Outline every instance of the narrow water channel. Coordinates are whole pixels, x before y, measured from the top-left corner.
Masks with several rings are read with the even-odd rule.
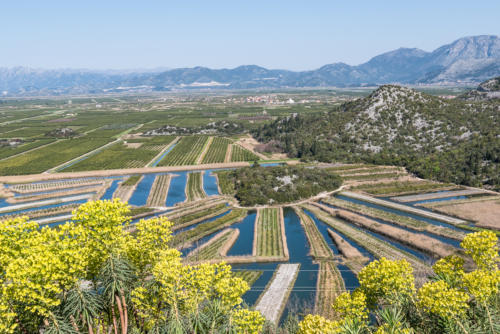
[[[100,199],[103,200],[108,200],[112,199],[114,193],[117,189],[119,185],[123,180],[121,179],[116,179],[118,180],[113,180],[111,184],[106,190],[104,194],[102,195]]]
[[[186,199],[186,195],[185,191],[187,182],[187,172],[175,172],[175,174],[172,174],[172,179],[171,179],[165,206],[169,207],[173,206],[178,203],[184,202]]]
[[[204,170],[203,179],[203,187],[205,192],[207,196],[218,195],[219,195],[219,192],[217,182],[217,177],[214,175],[213,170]]]
[[[256,211],[250,211],[248,215],[240,222],[232,225],[231,228],[237,228],[240,232],[238,238],[233,245],[226,255],[233,256],[252,255],[253,248],[254,232],[254,228],[256,217]]]
[[[151,190],[152,185],[155,179],[157,174],[145,174],[142,179],[137,185],[135,190],[128,202],[129,204],[137,206],[142,206],[146,205],[147,199]]]

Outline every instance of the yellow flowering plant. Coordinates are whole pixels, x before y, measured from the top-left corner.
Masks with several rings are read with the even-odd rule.
[[[461,283],[464,272],[463,266],[464,264],[464,259],[455,255],[451,255],[453,256],[448,256],[437,261],[432,267],[434,271],[438,278],[446,281],[450,286],[455,287]]]
[[[413,270],[410,264],[404,259],[395,261],[389,260],[383,257],[379,260],[376,260],[367,265],[359,272],[358,276],[360,284],[360,288],[366,295],[368,306],[371,307],[382,299],[392,303],[397,303],[401,297],[411,295],[415,292]]]
[[[338,313],[341,318],[345,318],[358,319],[364,321],[368,320],[368,313],[365,294],[360,290],[356,290],[351,293],[349,292],[345,292],[338,296],[335,301],[333,305],[334,310]]]
[[[482,270],[498,270],[499,255],[498,254],[499,250],[498,245],[498,238],[492,231],[482,231],[480,232],[471,233],[466,236],[461,243],[461,247],[464,248],[466,254],[472,257],[478,268]]]
[[[417,305],[423,310],[437,315],[444,319],[450,320],[462,317],[469,306],[468,303],[469,298],[466,293],[458,289],[450,287],[445,281],[440,280],[435,282],[427,282],[419,289],[417,294],[418,300]]]
[[[238,308],[233,310],[231,320],[232,318],[232,323],[237,334],[256,334],[261,332],[265,323],[265,318],[258,311],[254,311],[242,308]]]
[[[494,271],[477,270],[463,275],[463,286],[477,301],[481,303],[485,303],[491,296],[498,294],[499,290],[500,278],[500,271],[496,270]]]
[[[298,334],[334,334],[341,333],[340,323],[337,321],[332,321],[325,318],[319,315],[314,315],[310,314],[305,316],[303,320],[299,324],[299,329]]]

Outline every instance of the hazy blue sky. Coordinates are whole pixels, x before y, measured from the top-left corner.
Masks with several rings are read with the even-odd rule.
[[[365,62],[375,55],[401,47],[416,47],[429,51],[464,36],[484,34],[500,34],[500,0],[462,1],[435,0],[405,1],[373,1],[302,1],[244,0],[220,1],[214,0],[192,1],[130,1],[99,0],[65,1],[37,0],[33,1],[13,0],[1,0],[0,5],[0,67],[23,66],[50,68],[68,67],[106,69],[207,66],[215,68],[234,67],[243,64],[255,64],[267,67],[300,70],[316,68],[328,63],[343,62],[353,65]]]

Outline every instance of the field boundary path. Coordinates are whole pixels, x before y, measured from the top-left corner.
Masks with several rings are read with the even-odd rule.
[[[250,162],[232,162],[230,163],[219,163],[196,165],[168,166],[162,167],[146,167],[125,169],[103,170],[94,171],[74,172],[48,173],[35,174],[0,176],[0,183],[22,183],[51,180],[76,178],[95,177],[102,177],[123,175],[140,174],[161,173],[168,172],[185,171],[211,169],[221,169],[245,167],[250,167]]]
[[[369,196],[348,191],[345,191],[339,194],[351,198],[362,200],[373,204],[377,204],[386,207],[391,208],[429,218],[438,220],[444,222],[457,225],[462,224],[466,224],[467,221],[460,219],[447,216],[405,205],[392,202]]]
[[[205,143],[205,145],[196,162],[196,164],[201,164],[204,158],[207,153],[209,148],[213,141],[214,137],[212,136],[211,135]]]
[[[233,144],[231,143],[232,144],[228,144],[226,151],[226,153],[225,157],[224,162],[227,163],[231,161],[232,149]]]
[[[295,281],[299,270],[300,264],[280,264],[271,283],[261,297],[255,308],[258,311],[268,320],[276,324],[279,320],[281,314],[287,299]]]

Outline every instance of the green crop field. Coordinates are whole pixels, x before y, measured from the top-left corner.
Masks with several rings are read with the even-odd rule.
[[[282,235],[281,234],[281,226],[279,220],[279,209],[273,208],[264,208],[259,211],[259,217],[257,231],[257,256],[284,256]]]
[[[32,151],[28,154],[24,154],[0,161],[0,175],[10,175],[31,174],[40,173],[65,162],[66,162],[106,144],[112,139],[102,138],[91,138],[83,137],[81,138],[69,139],[58,142]]]
[[[233,142],[229,139],[221,137],[215,137],[212,142],[207,152],[202,161],[203,164],[210,163],[221,163],[225,161],[226,153],[229,145]]]
[[[70,171],[100,170],[105,169],[137,168],[145,166],[169,144],[170,144],[175,137],[171,136],[159,136],[151,138],[146,137],[145,139],[127,141],[127,144],[121,142],[113,145],[95,154],[90,157],[64,169],[65,172]]]
[[[188,201],[192,201],[204,198],[206,195],[203,189],[202,184],[202,173],[200,172],[193,172],[188,174],[187,185],[187,187],[186,192]]]
[[[204,136],[188,136],[182,138],[170,152],[159,162],[158,166],[166,166],[189,165],[195,165],[200,154],[201,154],[208,137]]]
[[[231,161],[233,162],[250,161],[255,161],[260,159],[258,156],[248,150],[244,148],[239,145],[234,144],[232,147],[231,157]]]

